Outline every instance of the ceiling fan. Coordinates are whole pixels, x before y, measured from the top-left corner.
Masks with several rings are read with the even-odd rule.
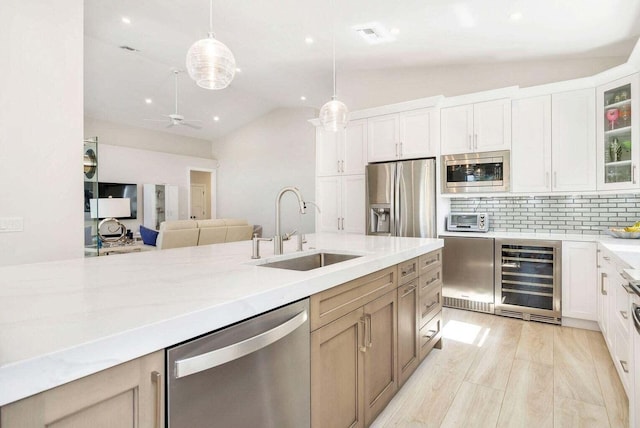
[[[201,129],[201,126],[197,125],[203,122],[200,120],[186,120],[183,115],[178,113],[178,75],[180,72],[178,69],[173,71],[175,78],[175,112],[164,116],[169,119],[169,123],[166,128],[170,128],[176,126],[184,126],[189,127],[195,129]],[[168,119],[144,119],[147,121],[162,122],[166,122]]]

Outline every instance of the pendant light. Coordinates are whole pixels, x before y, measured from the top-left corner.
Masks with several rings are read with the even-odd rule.
[[[213,0],[210,0],[210,16],[208,37],[195,42],[188,51],[186,59],[186,67],[189,75],[200,87],[213,90],[224,89],[230,84],[234,77],[236,69],[235,60],[234,56],[227,46],[221,42],[215,39],[213,31]]]
[[[349,118],[349,112],[347,106],[342,102],[337,99],[336,90],[336,77],[335,32],[335,16],[333,16],[333,38],[332,42],[333,46],[333,95],[331,100],[322,106],[319,116],[319,119],[325,130],[336,132],[346,128]],[[332,11],[335,15],[334,9],[334,1],[332,1]]]

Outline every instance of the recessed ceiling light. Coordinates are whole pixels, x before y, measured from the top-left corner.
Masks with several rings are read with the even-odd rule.
[[[152,102],[153,102],[151,98],[146,98],[145,101],[146,104],[152,104]]]
[[[514,12],[509,16],[510,20],[514,21],[518,21],[522,19],[523,18],[523,14],[520,12]]]
[[[123,17],[122,16],[121,21],[126,24],[131,24],[131,21],[129,17]]]
[[[314,43],[314,39],[312,37],[308,36],[306,38],[305,36],[305,40],[304,38],[306,44],[310,44],[309,45]]]
[[[215,120],[216,122],[220,120],[219,116],[214,116],[213,118],[214,122]]]
[[[240,68],[236,68],[236,72],[241,73],[242,71],[242,69]]]
[[[377,44],[394,41],[395,39],[389,30],[376,21],[371,23],[365,24],[352,27],[362,38],[370,44]]]
[[[302,96],[299,98],[303,101],[305,101],[307,99],[306,96]]]
[[[399,35],[400,29],[396,28],[393,28],[390,30],[391,34],[397,35],[398,33]]]

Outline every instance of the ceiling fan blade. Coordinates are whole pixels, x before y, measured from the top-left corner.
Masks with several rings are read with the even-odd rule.
[[[181,121],[181,125],[195,129],[199,129],[198,130],[202,128],[203,127],[195,125],[188,123],[187,123],[183,121],[182,123]]]

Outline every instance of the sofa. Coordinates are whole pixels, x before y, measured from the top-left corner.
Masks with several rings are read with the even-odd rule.
[[[156,242],[157,249],[164,249],[213,244],[246,240],[250,240],[253,234],[254,226],[248,224],[246,220],[238,219],[214,219],[210,220],[186,220],[166,221],[161,223]]]

